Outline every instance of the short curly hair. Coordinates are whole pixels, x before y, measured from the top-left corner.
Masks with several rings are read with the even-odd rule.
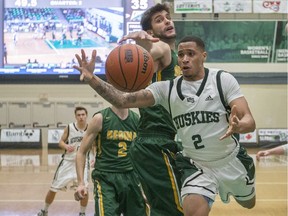
[[[167,4],[164,3],[162,4],[159,3],[154,6],[150,8],[144,12],[141,18],[140,25],[141,23],[142,30],[147,31],[152,29],[152,17],[155,13],[160,12],[164,10],[168,13],[170,14],[170,10]]]

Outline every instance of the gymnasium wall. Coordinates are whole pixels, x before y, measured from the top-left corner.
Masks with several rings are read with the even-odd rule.
[[[35,122],[43,124],[57,124],[58,122],[67,123],[74,120],[73,108],[77,105],[82,105],[87,107],[91,118],[93,113],[105,107],[109,106],[109,104],[92,90],[88,85],[82,84],[77,85],[0,85],[0,124],[8,126],[11,120],[12,119],[15,124],[29,124]],[[287,128],[287,85],[245,85],[241,85],[242,90],[247,99],[257,124],[257,128]],[[28,103],[30,105],[23,108],[21,112],[21,103],[18,102]],[[41,113],[29,113],[28,109],[33,112],[33,109]],[[11,107],[13,108],[7,111],[7,105]]]

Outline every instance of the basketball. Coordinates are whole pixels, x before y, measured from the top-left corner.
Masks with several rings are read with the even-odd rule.
[[[152,57],[149,52],[140,46],[135,44],[124,44],[118,46],[112,50],[108,56],[105,64],[106,70],[105,72],[107,81],[112,85],[119,90],[127,92],[133,92],[144,88],[148,86],[151,81],[154,71],[154,66]]]

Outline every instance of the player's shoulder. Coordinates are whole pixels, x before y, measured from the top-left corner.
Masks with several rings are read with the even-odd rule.
[[[211,75],[217,76],[217,75],[221,77],[221,80],[230,79],[234,77],[234,75],[227,71],[223,69],[215,68],[208,68],[210,76]]]

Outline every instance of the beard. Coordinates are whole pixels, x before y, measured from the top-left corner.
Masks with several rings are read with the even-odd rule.
[[[174,32],[174,34],[167,35],[163,33],[155,34],[154,33],[154,37],[158,37],[160,40],[164,41],[175,40],[176,38],[176,32]]]

